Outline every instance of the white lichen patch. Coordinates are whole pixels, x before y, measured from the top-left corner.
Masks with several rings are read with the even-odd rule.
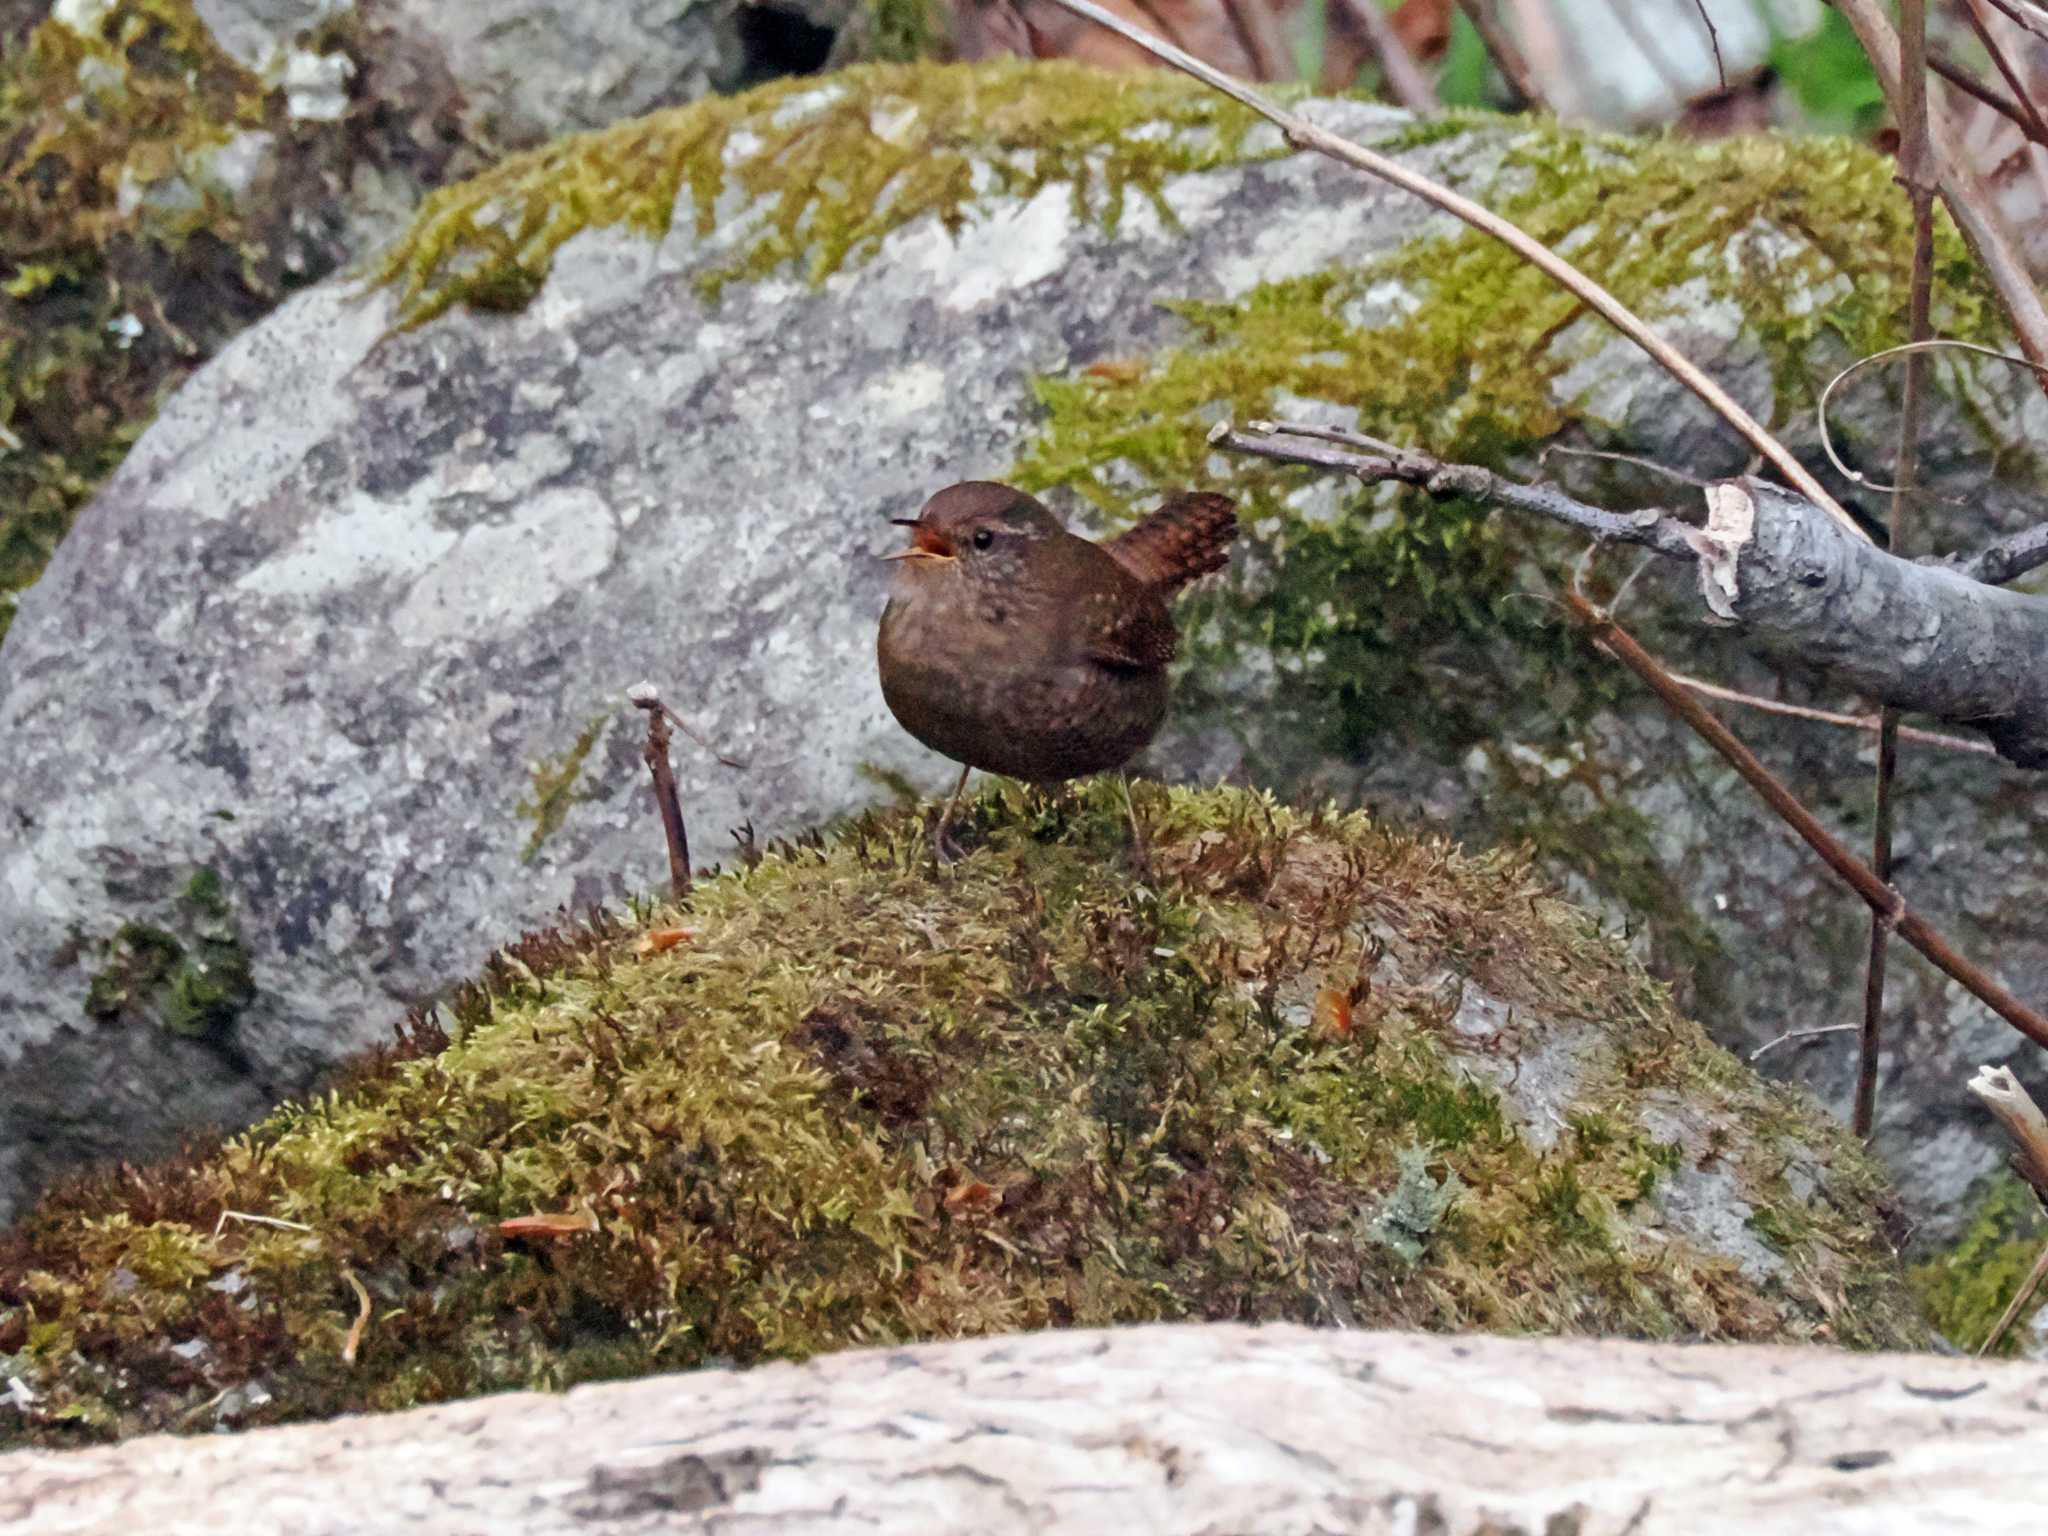
[[[926,280],[937,303],[953,312],[975,311],[1007,293],[1049,277],[1065,267],[1077,229],[1067,188],[1049,185],[1021,206],[995,208],[965,227],[956,239],[936,219],[926,218],[890,237],[884,260],[908,275]]]
[[[556,599],[603,574],[617,552],[617,532],[600,497],[586,489],[556,487],[521,501],[508,522],[479,525],[463,532],[450,550],[417,582],[393,616],[393,629],[404,642],[427,643],[524,622]]]
[[[385,499],[359,491],[347,511],[326,517],[313,524],[297,541],[243,575],[235,585],[241,592],[260,597],[302,600],[348,590],[369,582],[420,576],[457,544],[458,534],[434,520],[433,508],[438,492],[430,482],[423,482],[405,497]]]

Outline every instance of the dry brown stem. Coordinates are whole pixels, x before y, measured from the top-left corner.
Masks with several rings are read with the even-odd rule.
[[[1607,614],[1600,612],[1575,591],[1563,594],[1567,609],[1586,630],[1591,641],[1636,674],[1677,715],[1722,756],[1809,847],[1909,944],[2036,1044],[2048,1048],[2048,1020],[2022,1001],[1986,971],[1956,951],[1939,932],[1909,908],[1901,894],[1853,856],[1720,720],[1711,714]]]
[[[686,829],[670,757],[669,712],[652,683],[641,683],[628,691],[629,700],[648,716],[648,737],[642,753],[651,775],[655,799],[665,835],[671,878],[671,892],[678,901],[686,899],[693,888]]]

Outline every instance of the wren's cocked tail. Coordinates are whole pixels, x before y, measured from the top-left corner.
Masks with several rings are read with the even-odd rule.
[[[1051,511],[1027,494],[996,482],[954,484],[930,498],[917,518],[892,520],[911,529],[911,547],[887,558],[899,564],[876,644],[882,692],[895,718],[921,743],[963,764],[963,774],[939,826],[938,842],[946,853],[945,831],[969,770],[978,768],[1039,784],[1121,768],[1155,737],[1166,716],[1176,633],[1167,604],[1189,582],[1224,568],[1237,525],[1231,500],[1215,493],[1176,491],[1154,512],[1114,539],[1098,544],[1068,532]]]

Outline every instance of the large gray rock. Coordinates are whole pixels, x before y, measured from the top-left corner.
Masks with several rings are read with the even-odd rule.
[[[1031,382],[1190,339],[1160,298],[1222,299],[1383,254],[1442,224],[1406,198],[1319,159],[1296,157],[1167,176],[1157,206],[1134,192],[1111,234],[1059,178],[1027,197],[984,175],[956,235],[931,213],[880,233],[874,249],[813,287],[793,262],[707,298],[693,279],[730,263],[768,227],[756,197],[728,186],[707,237],[686,212],[659,242],[613,229],[576,234],[523,312],[449,315],[398,334],[393,295],[325,285],[235,342],[167,406],[27,598],[0,655],[0,768],[11,832],[0,859],[0,1034],[11,1090],[0,1104],[0,1207],[82,1156],[162,1148],[181,1125],[250,1117],[551,910],[655,887],[666,869],[625,687],[649,676],[743,771],[686,748],[678,765],[699,858],[731,858],[733,827],[784,833],[873,800],[890,773],[936,789],[948,771],[894,727],[875,688],[871,647],[893,517],[951,479],[1004,474],[1045,419]],[[1534,833],[1555,868],[1637,930],[1732,1044],[1848,1017],[1859,916],[1684,734],[1593,670],[1545,676],[1539,654],[1423,633],[1410,643],[1437,680],[1398,696],[1399,726],[1334,752],[1318,719],[1317,647],[1211,667],[1152,767],[1331,789],[1486,838]],[[2048,975],[2031,855],[2040,789],[2009,769],[1913,758],[1907,816],[1912,894],[2024,989]],[[1940,1212],[1999,1152],[1940,1084],[2013,1050],[2004,1028],[1903,961],[1897,987],[1908,1050],[1888,1062],[1887,1142],[1920,1214]],[[1712,473],[1739,467],[1742,450],[1630,350],[1581,321],[1555,332],[1559,401],[1615,441]],[[1741,304],[1683,288],[1662,305],[1667,326],[1759,411],[1772,405],[1775,363]],[[1799,727],[1744,722],[1831,813],[1865,795],[1854,742]],[[1532,134],[1475,129],[1408,154],[1477,187],[1523,185]],[[1969,431],[2040,421],[2038,398],[1983,390],[1945,418],[1935,466],[1952,484],[1975,473]],[[1290,579],[1288,534],[1266,527],[1249,543],[1239,589],[1254,606]],[[1774,1056],[1837,1089],[1846,1055],[1836,1035]],[[1730,268],[1803,250],[1796,235],[1766,227],[1725,252]],[[1156,475],[1138,444],[1092,464],[1097,481],[1144,486]],[[1305,528],[1344,526],[1336,486],[1291,492]],[[844,82],[781,103],[765,129],[830,114]],[[1377,108],[1321,103],[1323,119],[1367,136],[1402,126]],[[877,144],[897,142],[920,109],[892,96],[867,109]],[[1391,324],[1419,300],[1393,282],[1360,298],[1366,322]],[[1488,744],[1446,748],[1445,717],[1485,715]],[[1848,414],[1881,439],[1884,402],[1867,391]],[[728,162],[759,147],[744,129],[726,143]],[[1172,440],[1199,442],[1201,411]]]

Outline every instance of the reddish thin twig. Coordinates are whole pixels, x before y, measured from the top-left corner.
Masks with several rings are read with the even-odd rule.
[[[2024,134],[2035,142],[2048,145],[2048,138],[2037,137],[2032,118],[2039,115],[2032,113],[2031,104],[2025,113],[2009,99],[2001,95],[1947,55],[1930,47],[1927,66],[1951,85],[2012,122]]]
[[[1902,86],[1900,96],[1899,178],[1910,202],[1915,230],[1909,300],[1909,343],[1930,340],[1934,197],[1925,58],[1925,0],[1901,0]],[[1851,1129],[1868,1138],[1874,1123],[1891,919],[1873,908],[1868,939],[1857,1079]],[[1917,447],[1925,357],[1917,351],[1907,355],[1895,471],[1898,488],[1891,499],[1889,549],[1895,555],[1904,556],[1912,493],[1918,481]],[[1875,776],[1871,869],[1887,885],[1892,874],[1899,710],[1888,706],[1881,711]]]
[[[1694,0],[1696,10],[1706,30],[1717,71],[1720,89],[1724,92],[1728,89],[1729,82],[1719,42],[1718,32],[1706,8],[1705,0]]]
[[[2037,142],[2048,143],[2048,127],[2031,101],[2025,87],[1992,33],[1980,10],[1980,0],[1963,0],[1961,10],[2010,91],[2019,110],[2025,114],[2026,121],[2023,125],[2029,138]]]
[[[1569,589],[1563,595],[1568,610],[1594,643],[1636,674],[1680,718],[1721,755],[1846,884],[1874,910],[1887,913],[1898,935],[2034,1043],[2048,1048],[2048,1021],[1983,969],[1955,950],[1937,930],[1909,908],[1898,891],[1884,882],[1819,823],[1812,813],[1716,718],[1610,617]]]
[[[629,700],[648,715],[648,738],[642,753],[651,775],[657,807],[662,823],[668,852],[672,893],[679,901],[687,898],[693,886],[686,829],[670,757],[669,711],[652,685],[644,682],[629,690]]]

